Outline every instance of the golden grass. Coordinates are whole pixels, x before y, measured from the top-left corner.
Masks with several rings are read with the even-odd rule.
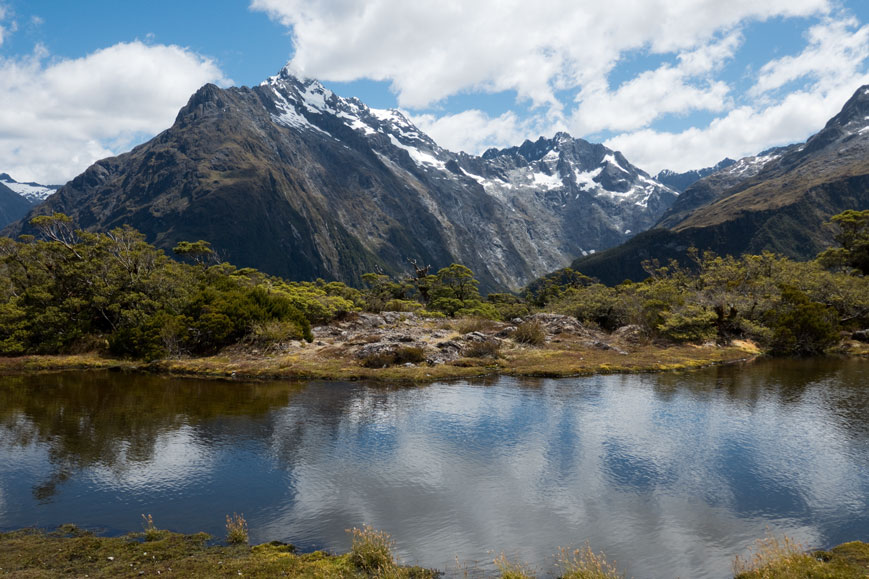
[[[501,348],[498,359],[462,358],[454,362],[429,366],[424,363],[408,366],[399,365],[382,368],[367,368],[350,355],[342,355],[334,346],[316,347],[309,346],[289,354],[273,356],[234,356],[222,355],[202,358],[168,359],[147,363],[107,359],[92,355],[60,356],[30,356],[18,358],[0,358],[0,374],[7,374],[76,369],[115,369],[161,373],[179,376],[246,379],[332,380],[362,380],[396,382],[429,382],[497,375],[537,377],[566,377],[599,374],[677,371],[746,360],[756,356],[757,351],[748,345],[737,344],[727,347],[680,345],[639,347],[627,354],[621,354],[616,351],[585,347],[576,342],[565,341],[538,347],[520,345]]]
[[[587,543],[583,548],[572,551],[562,548],[559,553],[558,562],[562,579],[621,579],[625,576],[618,571],[615,565],[608,562],[603,553],[594,553]]]
[[[735,579],[864,579],[869,576],[869,544],[858,542],[847,543],[827,551],[807,552],[803,546],[786,536],[778,537],[768,532],[765,537],[757,540],[746,556],[735,556],[733,563],[733,570]]]

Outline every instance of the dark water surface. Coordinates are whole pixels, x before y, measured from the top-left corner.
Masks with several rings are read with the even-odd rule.
[[[851,361],[768,362],[682,374],[611,376],[553,380],[509,378],[402,388],[357,383],[263,384],[229,383],[110,373],[74,373],[0,378],[0,528],[50,527],[69,522],[111,533],[141,530],[141,514],[151,513],[157,526],[183,532],[206,531],[221,537],[226,513],[243,512],[250,525],[252,543],[280,539],[308,549],[348,550],[347,527],[369,524],[393,534],[401,560],[457,572],[456,560],[486,572],[499,552],[532,564],[542,573],[551,572],[557,547],[589,545],[608,554],[630,577],[728,577],[731,558],[767,531],[786,533],[810,547],[827,547],[848,540],[869,540],[869,362]]]

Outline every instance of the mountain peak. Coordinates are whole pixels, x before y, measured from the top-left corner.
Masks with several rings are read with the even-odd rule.
[[[869,125],[869,85],[864,85],[858,89],[850,99],[844,105],[840,113],[833,117],[827,124],[825,128],[837,127],[842,128],[849,129],[855,126],[864,127]]]

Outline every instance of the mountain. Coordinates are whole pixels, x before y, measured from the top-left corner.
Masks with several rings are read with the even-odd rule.
[[[26,199],[11,189],[0,183],[0,228],[8,224],[18,220],[25,216],[32,208],[31,203]]]
[[[0,183],[26,199],[32,204],[37,204],[42,202],[57,190],[60,186],[47,186],[32,182],[24,183],[20,183],[15,180],[7,173],[0,173]]]
[[[655,180],[663,184],[680,193],[685,191],[690,186],[699,180],[730,166],[738,162],[729,158],[725,158],[714,166],[696,170],[680,173],[664,169],[654,176]]]
[[[191,97],[171,128],[127,153],[97,162],[36,208],[30,216],[60,211],[71,216],[78,227],[100,231],[128,223],[146,234],[148,240],[166,249],[183,240],[207,239],[225,260],[293,279],[326,278],[358,283],[362,273],[380,268],[393,274],[407,272],[409,259],[438,268],[457,261],[473,268],[484,290],[516,289],[548,271],[567,265],[573,257],[615,245],[654,224],[678,195],[629,163],[621,154],[563,133],[476,156],[444,150],[399,111],[371,109],[357,99],[339,97],[314,80],[297,78],[285,70],[258,86],[223,89],[207,84]],[[5,231],[12,236],[28,229],[21,222]]]
[[[746,158],[689,186],[654,228],[635,237],[624,244],[593,256],[577,259],[571,267],[608,283],[617,283],[627,278],[637,280],[647,277],[640,264],[646,259],[657,258],[663,263],[672,258],[684,258],[689,247],[725,254],[753,253],[770,250],[795,259],[809,259],[832,243],[831,231],[823,225],[830,217],[847,209],[869,209],[869,85],[860,88],[822,130],[802,144],[770,150],[755,157]]]

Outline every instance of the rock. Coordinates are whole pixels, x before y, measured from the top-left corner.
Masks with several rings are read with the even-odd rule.
[[[642,342],[645,336],[641,327],[635,324],[631,324],[620,327],[613,332],[613,337],[617,338],[629,343],[637,343]]]
[[[869,329],[862,329],[852,333],[852,338],[865,343],[869,343]]]
[[[540,313],[529,317],[526,321],[535,321],[541,325],[547,333],[554,334],[566,333],[585,336],[589,336],[590,332],[574,317],[560,314]]]
[[[509,337],[512,333],[516,331],[516,326],[507,326],[499,331],[494,335],[501,338],[505,338]]]

